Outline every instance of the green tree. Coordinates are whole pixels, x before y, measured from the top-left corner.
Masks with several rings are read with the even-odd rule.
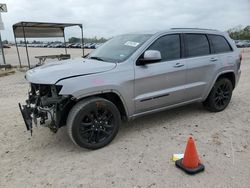
[[[70,39],[69,37],[69,43],[76,43],[80,42],[80,39],[75,37],[71,37]]]
[[[84,43],[103,43],[107,41],[107,39],[103,38],[104,37],[98,38],[96,36],[93,38],[84,38]],[[68,39],[69,43],[80,43],[81,41],[81,39],[80,38],[72,37]]]
[[[250,26],[246,26],[244,29],[240,24],[239,26],[237,26],[228,30],[229,35],[232,39],[237,40],[250,40]]]

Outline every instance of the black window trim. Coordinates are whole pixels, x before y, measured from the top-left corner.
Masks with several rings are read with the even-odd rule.
[[[223,35],[215,34],[207,34],[207,37],[209,41],[210,44],[211,42],[212,52],[211,54],[219,54],[226,53],[230,53],[234,51],[231,45],[228,41]],[[220,52],[216,53],[211,39],[210,39],[209,35],[219,36],[220,37],[224,38],[225,42],[226,41],[230,48],[230,51],[222,52]]]
[[[167,33],[169,34],[165,34],[160,36],[151,42],[146,48],[139,56],[136,61],[136,65],[138,65],[138,62],[140,58],[144,53],[147,49],[148,50],[151,45],[152,45],[158,40],[163,37],[170,35],[179,35],[180,45],[180,58],[176,59],[161,61],[153,63],[153,64],[164,63],[166,62],[179,60],[185,58],[184,53],[185,55],[184,48],[184,42],[183,33]]]
[[[195,58],[199,57],[208,56],[212,54],[212,43],[210,43],[209,36],[208,38],[207,33],[194,33],[190,32],[192,33],[183,33],[184,43],[184,50],[185,48],[184,53],[185,51],[184,56],[184,58]],[[188,53],[188,49],[187,38],[186,38],[188,34],[201,35],[205,35],[206,38],[208,42],[209,46],[209,54],[201,55],[200,55],[189,57]]]

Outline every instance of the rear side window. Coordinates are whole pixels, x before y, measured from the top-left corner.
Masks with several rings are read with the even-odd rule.
[[[213,48],[214,52],[217,53],[228,52],[232,51],[231,47],[230,46],[226,40],[223,36],[215,35],[208,35],[210,41],[211,41]]]
[[[186,39],[187,53],[188,57],[190,57],[201,56],[210,54],[209,42],[208,41],[206,35],[202,34],[186,34]]]
[[[150,46],[148,50],[157,50],[161,52],[162,61],[178,59],[180,58],[181,51],[180,44],[180,39],[179,34],[174,34],[172,35],[167,35],[162,37],[158,39]]]

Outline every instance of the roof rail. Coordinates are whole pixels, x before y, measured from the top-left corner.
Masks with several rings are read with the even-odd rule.
[[[201,28],[169,28],[172,29],[191,29],[202,30],[206,30],[217,31],[219,31],[215,29],[211,29]]]

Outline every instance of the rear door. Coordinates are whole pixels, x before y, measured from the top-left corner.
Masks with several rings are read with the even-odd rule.
[[[193,100],[197,99],[202,98],[202,97],[209,86],[210,81],[213,79],[216,65],[219,61],[219,57],[215,54],[211,55],[211,45],[206,34],[194,33],[186,33],[184,36],[185,40],[185,44],[186,54],[185,52],[187,67],[187,96],[188,100]]]
[[[136,66],[135,64],[135,100],[136,112],[138,113],[182,102],[184,99],[185,94],[186,74],[186,65],[181,57],[181,36],[178,34],[170,34],[161,37],[156,40],[147,50],[157,50],[161,52],[162,60],[158,62],[144,65]]]
[[[233,52],[232,48],[225,38],[224,36],[212,34],[209,34],[208,37],[212,46],[212,53],[219,57],[220,59],[221,64],[222,62],[223,67],[227,67],[233,66],[235,62],[235,58],[238,56],[234,57],[232,52]]]

